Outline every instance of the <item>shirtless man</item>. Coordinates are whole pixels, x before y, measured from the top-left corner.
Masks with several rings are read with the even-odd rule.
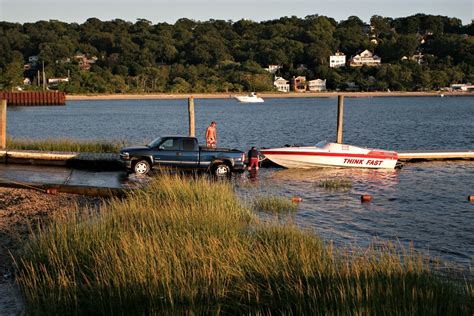
[[[206,141],[206,146],[210,148],[216,148],[216,122],[214,121],[212,121],[210,125],[208,127],[206,131],[206,137],[205,135]]]

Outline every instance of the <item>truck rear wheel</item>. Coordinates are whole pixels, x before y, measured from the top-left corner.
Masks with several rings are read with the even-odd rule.
[[[142,175],[146,175],[150,170],[150,164],[147,160],[143,159],[138,161],[134,164],[134,165],[133,169],[136,174]]]
[[[217,164],[213,166],[212,172],[214,175],[219,177],[230,176],[230,172],[231,172],[230,168],[227,164],[223,163],[217,163]]]

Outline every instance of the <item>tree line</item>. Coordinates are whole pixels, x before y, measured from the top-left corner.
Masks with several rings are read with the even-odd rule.
[[[55,88],[70,93],[222,92],[273,91],[273,75],[263,69],[270,64],[280,65],[277,75],[289,80],[293,76],[303,75],[310,79],[326,79],[328,90],[345,89],[348,82],[353,82],[363,90],[430,90],[456,83],[474,82],[474,24],[463,25],[459,18],[418,14],[400,18],[373,16],[367,25],[355,15],[338,22],[327,16],[311,15],[301,18],[294,16],[259,22],[242,19],[236,22],[220,20],[199,21],[183,18],[173,24],[165,23],[154,24],[146,19],[139,19],[134,23],[118,19],[107,21],[91,18],[82,24],[53,20],[22,24],[18,23],[0,22],[0,90],[6,90],[21,86],[25,76],[34,83],[26,89],[40,89],[37,83],[44,63],[46,78],[69,77],[69,82],[61,82]],[[343,52],[348,58],[368,48],[383,59],[380,67],[343,68],[337,69],[329,67],[329,56],[338,51]],[[80,53],[98,59],[87,69],[81,68],[78,60],[72,57]],[[36,67],[23,68],[30,56],[38,56]],[[409,58],[416,54],[424,55],[421,63]]]

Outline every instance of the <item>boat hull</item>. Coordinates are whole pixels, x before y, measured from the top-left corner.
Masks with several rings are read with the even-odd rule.
[[[242,97],[236,97],[237,100],[242,103],[260,103],[264,102],[264,100],[260,98],[256,98]]]
[[[305,169],[318,167],[355,168],[384,169],[394,169],[398,160],[398,154],[392,151],[368,150],[365,154],[362,149],[358,152],[332,152],[324,151],[318,148],[312,147],[297,147],[293,148],[281,148],[262,150],[261,153],[271,161],[281,166],[288,168],[305,168]]]

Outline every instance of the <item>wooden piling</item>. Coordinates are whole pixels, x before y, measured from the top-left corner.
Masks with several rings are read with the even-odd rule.
[[[0,99],[0,149],[5,149],[6,147],[6,119],[7,103],[6,99],[2,99],[1,101]]]
[[[188,100],[188,105],[189,123],[189,136],[191,137],[195,137],[195,123],[194,104],[194,98],[192,95]]]
[[[338,95],[338,107],[337,126],[337,143],[342,144],[343,124],[343,118],[344,96],[342,95]]]

